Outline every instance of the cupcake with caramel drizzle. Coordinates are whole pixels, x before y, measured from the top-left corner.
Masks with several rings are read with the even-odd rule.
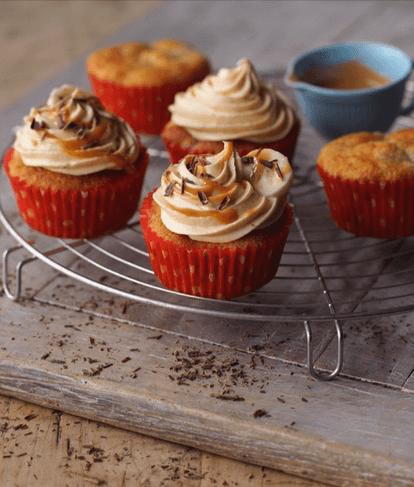
[[[11,182],[22,218],[34,229],[51,236],[71,238],[91,238],[124,227],[137,208],[144,174],[148,163],[147,151],[133,131],[125,122],[104,110],[99,100],[84,90],[70,85],[65,85],[52,91],[45,104],[38,108],[32,108],[29,115],[24,118],[24,125],[18,128],[13,148],[8,151],[5,158],[5,168]]]
[[[230,299],[252,292],[267,283],[275,276],[292,221],[292,209],[287,202],[288,193],[293,181],[292,170],[287,158],[279,152],[265,148],[255,150],[242,157],[237,153],[232,142],[224,142],[224,148],[218,155],[187,155],[178,164],[172,165],[162,175],[160,187],[146,198],[141,209],[141,223],[154,272],[164,286],[183,293],[218,299]]]

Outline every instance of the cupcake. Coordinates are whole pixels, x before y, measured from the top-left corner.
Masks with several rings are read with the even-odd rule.
[[[4,166],[12,187],[21,217],[33,229],[50,236],[68,238],[91,238],[120,229],[125,225],[137,209],[144,175],[148,162],[147,151],[131,128],[123,121],[105,111],[98,99],[82,89],[68,84],[52,91],[45,104],[36,109],[32,108],[29,115],[24,118],[24,125],[17,130],[14,144],[5,155]]]
[[[161,133],[165,147],[169,154],[171,163],[176,163],[187,154],[216,154],[223,150],[223,140],[232,141],[237,152],[242,156],[253,150],[265,147],[281,152],[290,160],[293,154],[300,127],[299,121],[287,97],[272,85],[264,83],[257,75],[249,59],[241,59],[235,69],[220,69],[217,74],[207,76],[202,82],[195,84],[185,91],[176,95],[173,104],[169,107],[172,117]]]
[[[317,160],[317,168],[324,187],[331,215],[338,227],[356,235],[380,238],[393,238],[414,235],[414,128],[399,130],[390,134],[362,132],[345,135],[325,145],[321,150]]]
[[[181,293],[215,299],[231,299],[250,293],[268,283],[276,274],[292,222],[293,210],[287,202],[287,195],[293,180],[293,174],[287,158],[279,152],[269,149],[254,150],[244,157],[239,156],[232,142],[224,142],[224,149],[216,155],[187,155],[177,164],[170,165],[162,175],[160,187],[145,197],[140,212],[142,229],[154,273],[165,287]]]
[[[129,42],[101,49],[91,54],[87,61],[87,70],[93,92],[97,95],[106,109],[124,119],[136,132],[149,135],[159,135],[163,127],[171,117],[167,107],[173,102],[175,93],[185,90],[194,83],[202,80],[210,71],[209,62],[205,56],[187,43],[171,39],[161,39],[149,44],[134,42]]]

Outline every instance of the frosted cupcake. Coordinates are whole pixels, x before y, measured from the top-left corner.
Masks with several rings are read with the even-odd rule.
[[[250,293],[269,282],[276,274],[292,221],[292,208],[287,203],[287,196],[293,180],[293,175],[287,157],[271,149],[254,150],[242,158],[236,151],[232,142],[224,142],[224,148],[219,154],[202,156],[188,155],[181,160],[179,164],[171,165],[163,174],[160,187],[145,198],[141,208],[141,225],[154,272],[163,285],[170,289],[187,294],[217,299],[230,299]]]
[[[217,74],[208,75],[202,82],[195,84],[182,93],[178,93],[169,109],[171,113],[171,121],[163,128],[162,137],[172,163],[176,163],[187,154],[219,153],[223,148],[223,140],[232,141],[237,152],[242,156],[255,149],[265,147],[281,152],[290,160],[293,154],[300,127],[299,121],[287,97],[272,85],[266,83],[259,78],[251,62],[242,58],[234,69],[220,69]]]
[[[4,166],[14,192],[20,215],[31,228],[49,236],[71,238],[90,238],[123,228],[137,209],[144,175],[148,162],[147,151],[133,131],[126,123],[104,110],[99,100],[83,89],[68,84],[52,91],[45,104],[37,108],[32,108],[29,115],[24,118],[24,125],[18,129],[13,147],[6,152]]]

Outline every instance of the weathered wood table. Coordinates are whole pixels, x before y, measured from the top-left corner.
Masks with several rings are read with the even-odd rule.
[[[0,485],[306,485],[414,485],[414,359],[414,251],[412,238],[384,242],[371,239],[358,239],[336,229],[330,218],[313,164],[323,141],[305,121],[293,163],[296,179],[291,195],[296,217],[277,278],[258,293],[229,304],[184,297],[163,290],[151,273],[136,216],[124,231],[91,242],[50,239],[33,232],[20,220],[4,172],[0,171],[1,249],[3,256],[3,293],[0,297],[0,393]],[[264,77],[286,91],[281,80],[288,60],[313,46],[345,40],[371,40],[392,43],[414,58],[414,4],[410,2],[239,2],[167,2],[105,44],[131,39],[151,40],[158,37],[179,37],[196,45],[209,56],[215,69],[234,66],[240,57],[249,57]],[[83,57],[67,70],[41,86],[1,115],[0,141],[4,151],[13,139],[12,129],[32,107],[42,103],[51,89],[66,82],[87,86]],[[154,188],[168,161],[159,138],[143,138],[150,148],[151,162],[144,191]],[[401,117],[394,126],[414,126],[414,119]],[[159,439],[173,443],[160,456]]]

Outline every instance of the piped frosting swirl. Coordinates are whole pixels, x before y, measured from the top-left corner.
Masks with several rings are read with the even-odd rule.
[[[282,139],[288,134],[295,122],[295,116],[294,111],[287,97],[273,86],[265,83],[259,78],[251,62],[246,59],[241,59],[235,69],[221,68],[217,74],[207,76],[202,82],[195,84],[185,91],[177,94],[173,104],[168,108],[172,114],[171,120],[177,125],[184,127],[192,136],[200,140],[216,141],[242,139],[259,143],[273,142]]]
[[[141,148],[139,139],[130,127],[125,122],[104,110],[98,98],[89,94],[86,90],[70,85],[63,85],[62,87],[54,89],[43,106],[31,109],[30,114],[24,117],[24,125],[17,130],[14,148],[20,155],[25,165],[45,168],[52,171],[76,176],[94,173],[108,169],[121,170],[133,165],[140,153]]]
[[[165,226],[174,233],[186,235],[195,240],[211,242],[230,242],[238,239],[255,229],[265,227],[273,223],[282,215],[287,199],[287,195],[293,181],[293,173],[287,158],[279,152],[269,149],[256,150],[241,158],[234,149],[232,142],[224,142],[224,150],[218,154],[202,156],[188,155],[177,164],[169,166],[162,176],[160,186],[152,197],[161,209],[161,218]]]

